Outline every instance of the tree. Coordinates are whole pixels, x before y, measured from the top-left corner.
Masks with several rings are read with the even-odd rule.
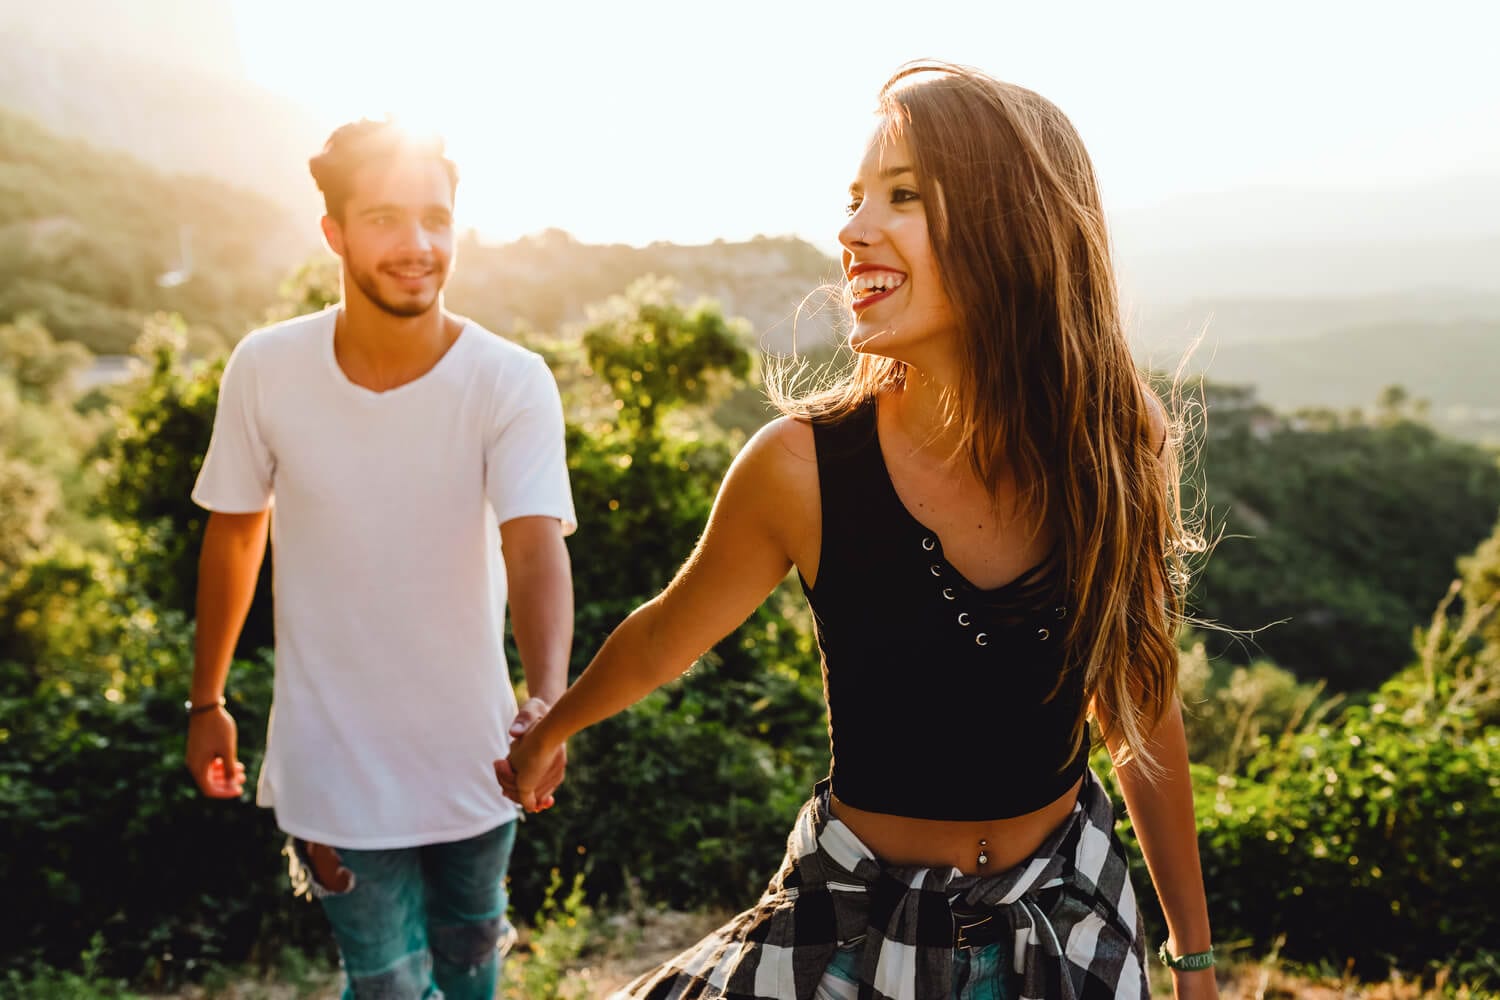
[[[716,305],[705,301],[686,311],[673,299],[675,283],[649,276],[632,283],[623,296],[615,296],[594,312],[582,340],[590,365],[614,394],[619,424],[652,438],[663,415],[676,406],[700,404],[732,379],[743,379],[750,370],[748,323],[727,321]]]
[[[28,314],[0,326],[0,375],[9,376],[19,388],[22,398],[32,402],[47,402],[65,397],[71,391],[73,378],[91,362],[92,354],[79,343],[57,343],[36,315]]]

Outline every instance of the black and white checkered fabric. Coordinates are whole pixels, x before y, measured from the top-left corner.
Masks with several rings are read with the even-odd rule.
[[[954,910],[991,913],[1007,922],[1014,937],[1013,955],[1025,1000],[1119,1000],[1149,996],[1140,919],[1122,845],[1115,834],[1113,806],[1096,776],[1089,772],[1072,813],[1028,861],[994,877],[965,876],[956,869],[885,866],[844,824],[831,816],[826,781],[802,809],[790,835],[785,861],[758,903],[662,967],[638,979],[611,997],[655,1000],[811,1000],[837,947],[860,943],[858,996],[863,1000],[950,1000],[955,936]]]

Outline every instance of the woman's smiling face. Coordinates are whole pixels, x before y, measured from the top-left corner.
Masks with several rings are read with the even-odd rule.
[[[888,357],[928,369],[922,360],[937,346],[949,351],[957,325],[955,312],[942,283],[929,235],[929,207],[922,201],[913,160],[905,138],[881,127],[870,142],[850,188],[849,219],[839,234],[844,272],[855,318],[849,341],[855,351]]]

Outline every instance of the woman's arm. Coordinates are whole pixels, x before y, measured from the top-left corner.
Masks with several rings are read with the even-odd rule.
[[[699,656],[743,622],[786,575],[798,555],[805,552],[809,528],[815,531],[820,513],[810,427],[782,418],[762,429],[737,456],[720,489],[706,529],[688,560],[662,593],[636,610],[610,635],[585,672],[531,731],[513,745],[509,761],[496,761],[496,775],[507,794],[529,811],[537,809],[537,795],[568,737],[620,711],[687,670]]]
[[[1162,771],[1155,780],[1143,773],[1137,761],[1126,762],[1115,769],[1136,836],[1144,856],[1168,925],[1168,951],[1177,956],[1211,949],[1211,932],[1201,869],[1185,731],[1180,706],[1174,701],[1158,724],[1151,737],[1149,750]],[[1173,970],[1175,997],[1211,998],[1217,995],[1213,968],[1196,971]],[[1116,742],[1108,747],[1117,760],[1120,747]],[[1108,719],[1098,719],[1108,733]]]
[[[1206,951],[1213,947],[1199,852],[1187,744],[1180,704],[1175,695],[1151,735],[1146,752],[1161,769],[1154,779],[1133,759],[1114,768],[1134,829],[1164,913],[1168,929],[1167,949],[1176,956]],[[1217,984],[1213,968],[1193,971],[1173,970],[1174,996],[1182,1000],[1210,1000],[1217,997]],[[1158,455],[1168,442],[1167,413],[1148,385],[1143,388],[1152,427],[1151,440]],[[1122,747],[1118,731],[1097,698],[1092,705],[1113,760],[1120,760]],[[1157,605],[1167,583],[1159,575],[1151,581]],[[1162,488],[1169,491],[1171,484],[1163,478]]]

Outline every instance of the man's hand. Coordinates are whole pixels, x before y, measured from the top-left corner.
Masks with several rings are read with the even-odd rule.
[[[232,717],[224,707],[218,707],[211,711],[201,712],[190,717],[186,753],[186,765],[202,792],[208,797],[222,799],[237,798],[242,794],[246,774],[244,766],[237,758],[237,727]]]
[[[539,697],[530,697],[519,706],[517,714],[509,729],[509,736],[512,742],[520,738],[534,727],[550,710],[551,706],[547,701]]]
[[[523,703],[509,731],[511,743],[509,760],[494,761],[495,773],[505,795],[530,812],[537,812],[555,805],[554,792],[563,780],[566,766],[566,745],[560,745],[549,754],[533,741],[526,739],[527,735],[551,708],[544,699],[533,697]]]

